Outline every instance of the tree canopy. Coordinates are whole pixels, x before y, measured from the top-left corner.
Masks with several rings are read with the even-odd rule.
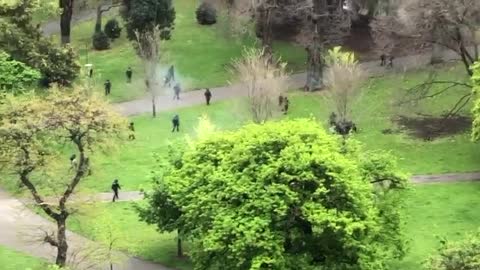
[[[162,171],[163,175],[156,179],[156,191],[149,196],[149,206],[155,222],[155,211],[169,218],[158,220],[160,229],[170,230],[175,226],[192,241],[191,256],[196,269],[385,269],[385,263],[403,254],[403,238],[400,232],[402,221],[398,210],[403,203],[395,188],[405,188],[407,178],[397,170],[395,160],[382,154],[365,153],[357,143],[349,140],[344,144],[338,136],[328,134],[312,119],[301,119],[292,121],[271,122],[261,125],[248,125],[235,132],[214,133],[202,138],[183,150],[171,164],[176,165]]]
[[[173,27],[175,18],[175,12],[171,0],[123,0],[123,5],[121,14],[125,22],[128,40],[137,41],[136,32],[143,34],[147,32],[153,32],[156,27],[161,30],[160,35],[162,39],[170,39],[171,31]]]
[[[79,183],[88,175],[90,166],[90,153],[103,149],[126,129],[127,123],[112,110],[109,104],[101,98],[92,95],[88,95],[86,89],[62,90],[52,88],[48,95],[39,96],[32,92],[19,96],[5,94],[1,97],[0,110],[0,161],[2,168],[15,174],[21,187],[25,188],[29,191],[38,207],[49,217],[56,221],[57,229],[56,233],[46,233],[43,240],[57,249],[56,264],[63,267],[66,263],[68,246],[66,236],[66,221],[72,211],[67,204]],[[64,151],[73,151],[76,157],[69,161]],[[51,198],[52,192],[58,200],[51,201],[47,199],[47,195]]]
[[[48,38],[42,35],[39,25],[34,26],[32,20],[33,12],[39,8],[38,1],[30,0],[21,0],[14,5],[0,4],[0,48],[9,54],[15,60],[22,62],[31,67],[40,71],[42,75],[42,82],[46,85],[53,83],[57,83],[61,85],[70,85],[78,75],[80,67],[76,59],[76,55],[71,47],[58,45]]]

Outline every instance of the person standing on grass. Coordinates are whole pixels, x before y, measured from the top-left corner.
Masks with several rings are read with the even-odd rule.
[[[110,81],[110,80],[109,81],[108,78],[104,84],[105,92],[105,96],[107,96],[111,93],[111,89],[112,85]]]
[[[130,122],[129,127],[128,127],[130,131],[129,138],[128,136],[129,140],[135,140],[135,129],[134,122]]]
[[[381,66],[385,66],[386,64],[386,58],[387,58],[385,54],[382,54],[380,57],[381,62],[380,65]]]
[[[112,201],[113,202],[114,202],[119,199],[118,193],[121,188],[121,187],[117,179],[115,179],[114,182],[113,182],[111,187],[114,194]]]
[[[126,71],[127,83],[131,83],[133,72],[131,68],[132,67],[128,67],[128,69]]]
[[[207,106],[210,105],[210,101],[212,96],[212,93],[211,93],[209,88],[206,88],[206,90],[204,94],[205,96]]]
[[[393,65],[394,57],[395,56],[391,55],[388,57],[388,66],[389,68],[393,68],[393,67],[394,63]]]
[[[180,100],[179,94],[180,94],[181,89],[180,84],[177,83],[174,87],[174,101],[175,99]]]
[[[283,111],[285,115],[287,114],[289,107],[289,101],[288,97],[284,97],[283,102]]]
[[[172,133],[176,131],[179,132],[179,128],[180,122],[178,114],[177,114],[173,117],[172,121],[173,129],[172,128]]]

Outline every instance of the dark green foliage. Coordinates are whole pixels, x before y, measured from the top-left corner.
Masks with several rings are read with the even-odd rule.
[[[399,172],[393,159],[383,154],[367,153],[353,141],[342,142],[338,137],[326,133],[315,121],[302,119],[293,121],[271,122],[260,125],[249,125],[235,132],[215,133],[205,136],[171,156],[168,166],[159,162],[160,177],[156,177],[155,192],[149,196],[149,208],[141,217],[151,223],[156,223],[161,230],[179,230],[192,242],[191,257],[196,269],[214,270],[223,269],[239,270],[248,269],[288,270],[293,269],[311,270],[316,269],[343,270],[383,270],[391,260],[402,256],[404,243],[401,231],[401,217],[398,210],[402,205],[401,189],[405,188],[408,179]]]
[[[101,32],[96,32],[92,37],[92,44],[94,49],[97,50],[106,50],[110,48],[110,40],[109,38],[104,32],[100,31]]]
[[[123,4],[121,14],[125,22],[125,26],[127,31],[127,36],[129,40],[136,40],[136,32],[142,33],[153,32],[153,28],[158,27],[161,31],[161,39],[169,40],[171,36],[171,31],[173,28],[175,17],[175,11],[171,0],[123,0]]]
[[[32,14],[36,7],[37,2],[30,0],[23,0],[14,5],[0,5],[0,36],[0,41],[1,49],[11,55],[12,59],[24,63],[28,66],[40,71],[42,75],[41,81],[46,87],[52,83],[57,83],[61,85],[70,85],[78,75],[80,67],[76,59],[76,55],[71,47],[67,46],[60,46],[51,40],[41,35],[40,28],[32,25]]]
[[[0,51],[0,91],[21,91],[38,82],[41,77],[40,73],[36,70],[29,67],[23,63],[13,60],[7,53]]]
[[[120,26],[119,22],[115,19],[110,19],[105,25],[104,29],[104,33],[111,39],[113,40],[119,38],[121,34],[122,29]]]
[[[204,2],[197,8],[196,13],[197,22],[202,25],[211,25],[216,23],[217,21],[217,16],[215,7],[211,4],[206,2]]]

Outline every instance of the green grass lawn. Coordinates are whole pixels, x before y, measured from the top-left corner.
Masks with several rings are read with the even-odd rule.
[[[46,263],[41,259],[30,256],[13,250],[3,246],[0,246],[0,265],[2,270],[24,270],[28,269],[35,270],[46,270]]]
[[[439,238],[446,237],[450,240],[458,240],[463,239],[465,233],[477,230],[480,226],[480,183],[466,182],[467,183],[421,185],[415,186],[408,198],[407,203],[407,207],[405,211],[407,219],[406,234],[410,242],[409,246],[410,250],[404,260],[392,266],[392,270],[396,269],[407,270],[420,270],[422,264],[428,256],[435,252],[439,246]]]
[[[438,237],[447,237],[453,240],[460,239],[466,232],[476,230],[480,225],[480,183],[460,183],[419,185],[415,186],[407,193],[407,207],[403,210],[406,220],[405,234],[409,241],[409,250],[406,257],[400,262],[392,263],[391,270],[421,270],[421,264],[428,256],[436,251],[439,241]],[[127,250],[130,254],[161,263],[179,269],[193,269],[186,259],[176,259],[176,239],[174,234],[161,234],[156,231],[154,226],[150,226],[140,221],[131,203],[109,203],[84,206],[79,213],[72,217],[69,224],[70,228],[77,232],[84,234],[93,239],[100,237],[94,228],[102,221],[101,213],[107,212],[115,218],[111,220],[113,227],[118,228],[119,234],[118,249]]]
[[[233,39],[225,35],[225,23],[221,18],[215,26],[202,26],[197,23],[195,17],[196,4],[187,0],[174,1],[176,12],[175,29],[172,33],[172,39],[162,43],[161,50],[162,64],[160,68],[163,75],[171,64],[175,65],[177,80],[181,83],[183,88],[188,89],[219,86],[227,85],[229,80],[233,79],[228,69],[232,59],[240,57],[244,46],[254,46],[254,38]],[[144,85],[142,77],[143,73],[142,66],[130,44],[123,33],[121,37],[112,44],[112,49],[105,51],[91,51],[91,38],[94,27],[94,21],[87,21],[72,27],[72,43],[80,53],[80,60],[83,66],[87,61],[94,64],[96,86],[98,91],[103,91],[103,83],[106,79],[110,79],[113,85],[111,99],[115,101],[123,101],[144,95]],[[306,59],[305,50],[301,47],[279,41],[275,46],[275,50],[283,60],[287,61],[291,70],[303,70]],[[134,82],[129,86],[125,81],[125,69],[130,65],[134,70]],[[111,11],[104,19],[104,23],[110,18],[115,17],[121,21],[121,16]]]
[[[107,222],[112,224],[112,235],[116,239],[115,248],[119,250],[126,251],[130,254],[148,260],[158,262],[170,267],[181,270],[192,269],[188,259],[179,259],[176,255],[176,233],[170,233],[161,234],[156,231],[155,226],[151,226],[139,221],[138,216],[133,207],[133,203],[99,203],[92,205],[86,205],[82,207],[78,214],[71,217],[68,224],[69,229],[87,236],[96,241],[102,242],[102,228]],[[103,240],[105,244],[108,244],[107,240]]]
[[[354,107],[353,112],[354,119],[360,129],[359,133],[352,136],[364,144],[367,150],[386,150],[398,157],[401,168],[407,172],[414,174],[421,174],[476,171],[480,171],[480,145],[470,141],[469,130],[457,135],[430,141],[426,141],[408,136],[404,133],[383,135],[382,130],[389,128],[394,129],[399,128],[390,119],[395,115],[415,115],[419,113],[431,112],[433,114],[440,114],[444,108],[462,94],[453,92],[446,96],[431,100],[414,108],[408,107],[401,109],[391,105],[401,91],[405,91],[395,85],[408,85],[419,81],[425,72],[411,72],[403,77],[394,75],[371,80],[364,89],[364,93]],[[108,191],[113,178],[119,178],[125,190],[136,190],[149,187],[149,174],[153,165],[153,153],[166,153],[166,146],[169,141],[182,138],[187,134],[192,134],[198,122],[198,117],[205,113],[220,130],[237,128],[249,119],[243,100],[232,100],[223,102],[216,102],[211,106],[198,106],[160,113],[156,119],[146,116],[138,116],[131,119],[135,122],[137,133],[137,140],[123,142],[113,154],[94,156],[92,162],[94,174],[81,184],[81,188],[85,190]],[[326,124],[330,108],[320,93],[291,92],[291,109],[288,118],[315,116],[321,124]],[[170,131],[171,125],[170,120],[174,113],[179,113],[181,120],[181,132],[173,134]],[[444,69],[443,73],[457,76],[460,69]],[[463,114],[468,114],[469,108],[465,108]]]

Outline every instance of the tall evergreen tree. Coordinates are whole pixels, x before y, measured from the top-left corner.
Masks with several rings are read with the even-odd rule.
[[[175,12],[171,0],[123,0],[123,7],[121,14],[125,22],[128,40],[136,41],[137,37],[135,33],[144,34],[149,32],[153,32],[155,28],[161,29],[160,34],[161,39],[167,40],[170,39],[172,29],[174,24],[175,16]]]

